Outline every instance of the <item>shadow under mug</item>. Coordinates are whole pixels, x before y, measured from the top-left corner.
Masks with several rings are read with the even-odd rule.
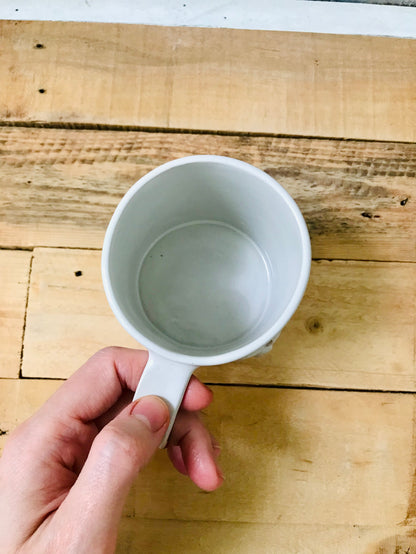
[[[125,195],[116,209],[106,232],[102,255],[102,275],[105,292],[114,314],[128,333],[149,350],[149,359],[135,394],[135,399],[149,394],[158,395],[166,401],[170,410],[170,424],[161,446],[165,446],[189,380],[195,368],[226,363],[267,351],[297,308],[305,291],[310,272],[311,256],[310,240],[305,222],[295,202],[275,180],[262,171],[242,161],[220,156],[202,155],[182,158],[164,164],[141,178]]]

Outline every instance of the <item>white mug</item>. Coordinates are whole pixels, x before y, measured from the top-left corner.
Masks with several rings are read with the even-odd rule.
[[[102,252],[102,273],[104,288],[110,305],[116,317],[129,334],[149,350],[149,358],[135,394],[135,399],[149,394],[158,395],[166,401],[170,410],[170,424],[161,446],[165,446],[192,372],[198,367],[223,364],[260,353],[268,349],[295,311],[304,293],[309,276],[311,260],[310,240],[305,222],[294,200],[272,177],[245,162],[221,156],[203,155],[182,158],[167,163],[151,171],[130,188],[117,207],[107,229]]]

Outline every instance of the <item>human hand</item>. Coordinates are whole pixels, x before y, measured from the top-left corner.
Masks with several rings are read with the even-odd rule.
[[[118,526],[126,496],[139,470],[145,466],[158,448],[167,429],[169,417],[168,407],[159,397],[147,396],[131,404],[131,399],[147,360],[147,352],[114,347],[99,351],[65,382],[33,416],[17,428],[8,439],[0,463],[0,541],[2,553],[43,553],[75,554],[112,553],[115,549]],[[216,462],[219,449],[198,417],[198,411],[208,406],[212,399],[212,392],[193,376],[186,392],[169,440],[168,454],[177,470],[187,475],[203,490],[213,490],[221,485],[223,478]]]

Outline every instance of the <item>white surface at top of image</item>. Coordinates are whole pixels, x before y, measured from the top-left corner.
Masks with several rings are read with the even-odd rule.
[[[206,27],[345,34],[390,36],[416,38],[416,7],[381,5],[373,3],[301,0],[238,0],[227,1],[207,0],[112,0],[0,0],[0,19],[102,22],[173,26]]]

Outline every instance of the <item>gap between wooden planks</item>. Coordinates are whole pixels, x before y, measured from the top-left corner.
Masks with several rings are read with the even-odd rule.
[[[233,131],[405,141],[415,141],[416,115],[414,98],[416,41],[408,39],[226,29],[85,23],[0,21],[0,120],[110,124]]]
[[[242,552],[276,552],[276,545],[289,552],[313,550],[322,545],[318,552],[377,552],[398,545],[415,548],[414,413],[416,396],[401,394],[334,391],[292,390],[214,386],[214,404],[206,412],[206,423],[222,445],[221,464],[226,476],[225,485],[212,494],[201,494],[195,486],[172,468],[164,451],[160,451],[135,482],[126,504],[118,542],[120,552],[147,551],[146,546],[153,543],[152,552],[229,552],[230,544],[242,544]],[[61,383],[53,380],[3,379],[0,383],[0,429],[7,433],[42,405]],[[6,433],[0,436],[0,446],[8,438]],[[180,547],[186,539],[190,541],[186,549]],[[177,533],[179,542],[170,542]]]
[[[306,386],[385,390],[416,390],[414,356],[415,334],[415,296],[416,264],[375,262],[317,261],[312,264],[311,277],[305,296],[295,315],[283,331],[271,352],[263,356],[239,361],[222,366],[199,369],[199,376],[207,382],[273,385]],[[34,252],[31,276],[24,342],[22,373],[24,377],[66,378],[91,355],[100,348],[113,344],[134,347],[138,345],[118,323],[109,308],[102,287],[100,268],[101,252],[71,249],[36,248]]]
[[[26,248],[42,246],[101,248],[105,229],[118,202],[132,184],[151,169],[171,159],[194,154],[218,154],[242,159],[264,170],[282,184],[295,199],[304,215],[310,232],[314,258],[401,261],[416,261],[416,144],[409,144],[330,140],[197,134],[0,127],[0,185],[2,192],[0,207],[0,246]]]
[[[32,256],[31,252],[0,250],[0,357],[0,377],[18,377],[20,368],[23,337],[29,281],[30,266]]]

